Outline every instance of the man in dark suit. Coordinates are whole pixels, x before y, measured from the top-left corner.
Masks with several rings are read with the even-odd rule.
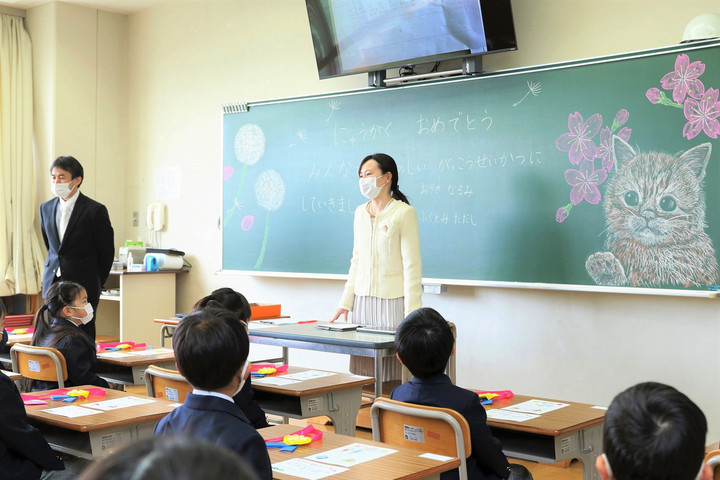
[[[43,278],[43,299],[51,284],[57,281],[66,280],[78,283],[86,289],[88,300],[96,313],[102,286],[109,275],[114,256],[114,234],[106,207],[79,192],[84,173],[82,165],[72,156],[60,156],[50,166],[53,192],[57,197],[44,203],[40,206],[41,224],[44,242],[48,251]],[[95,340],[95,316],[92,321],[81,327]]]

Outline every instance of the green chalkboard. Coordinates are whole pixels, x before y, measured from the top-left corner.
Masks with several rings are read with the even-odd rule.
[[[705,43],[461,79],[397,87],[250,103],[246,112],[224,114],[223,269],[305,275],[347,274],[352,248],[353,209],[364,200],[358,191],[357,168],[363,156],[380,151],[394,156],[399,166],[399,185],[418,212],[424,278],[467,283],[596,285],[585,264],[592,253],[606,251],[605,193],[619,167],[612,168],[611,130],[636,152],[649,151],[676,154],[708,142],[712,149],[701,190],[707,207],[702,228],[716,247],[720,244],[720,152],[717,93],[720,86],[720,43]],[[678,287],[662,279],[649,283],[627,281],[629,286]],[[687,282],[680,288],[704,288],[703,281]],[[707,283],[715,283],[716,270],[705,276]],[[716,266],[714,249],[706,261]],[[683,85],[693,87],[683,95]]]

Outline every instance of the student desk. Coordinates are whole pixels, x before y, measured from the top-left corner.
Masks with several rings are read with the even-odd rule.
[[[11,363],[10,349],[15,343],[22,344],[30,344],[33,334],[31,333],[27,333],[25,334],[20,334],[16,335],[8,334],[8,340],[5,346],[0,353],[0,362]]]
[[[112,383],[126,385],[145,385],[144,374],[148,366],[152,364],[165,368],[175,368],[175,359],[173,350],[165,348],[141,351],[127,352],[99,352],[97,355],[98,362],[96,368],[96,372],[99,376]]]
[[[297,367],[289,367],[287,372],[262,378],[252,378],[252,385],[255,398],[264,411],[270,414],[294,418],[305,418],[325,415],[331,418],[336,433],[350,436],[355,436],[356,420],[362,401],[362,386],[375,383],[375,378],[342,373],[330,372]],[[271,383],[288,375],[309,375],[313,372],[320,374],[333,374],[299,381],[291,384],[279,385]]]
[[[160,336],[161,346],[164,347],[166,339],[171,339],[173,333],[179,322],[179,318],[155,318],[154,321],[156,323],[161,324]]]
[[[606,410],[587,404],[520,395],[516,395],[510,399],[495,399],[492,405],[485,405],[486,411],[503,408],[533,399],[570,404],[568,406],[542,414],[537,418],[521,422],[488,418],[487,422],[496,438],[502,442],[504,452],[507,456],[535,461],[550,463],[577,458],[583,463],[583,480],[599,480],[599,475],[595,467],[596,458],[602,453],[602,427]]]
[[[111,452],[114,448],[129,444],[131,442],[152,437],[155,425],[158,421],[176,408],[179,404],[162,399],[149,399],[153,402],[121,408],[105,410],[97,410],[97,413],[71,418],[43,411],[48,409],[69,406],[82,406],[93,403],[130,397],[147,400],[145,396],[134,395],[112,389],[103,389],[106,393],[106,397],[91,397],[87,399],[79,399],[70,404],[45,398],[49,405],[26,405],[25,408],[31,424],[38,428],[50,445],[55,450],[91,460]],[[86,385],[73,388],[82,389],[100,388]],[[32,395],[41,396],[48,392],[32,392]]]
[[[460,460],[456,458],[451,458],[447,460],[437,460],[421,457],[424,452],[368,440],[340,435],[329,432],[323,432],[322,440],[299,446],[295,452],[279,452],[277,448],[268,449],[271,462],[273,464],[296,458],[301,458],[355,443],[359,443],[395,449],[397,452],[383,457],[349,467],[347,471],[327,477],[336,480],[365,480],[375,478],[386,480],[401,480],[438,479],[440,473],[457,468],[460,464]],[[277,425],[257,430],[265,439],[283,436],[299,430],[299,426],[285,425]],[[297,477],[281,473],[273,472],[273,478],[279,480],[297,480]]]
[[[10,371],[2,370],[0,370],[1,372],[13,381],[18,381],[22,379],[22,376],[18,373]]]
[[[395,355],[394,335],[367,333],[352,331],[340,332],[323,330],[316,328],[317,323],[293,324],[274,326],[249,322],[249,334],[251,343],[282,346],[282,363],[288,363],[288,348],[296,348],[369,357],[375,358],[375,398],[381,396],[383,380],[382,358]]]

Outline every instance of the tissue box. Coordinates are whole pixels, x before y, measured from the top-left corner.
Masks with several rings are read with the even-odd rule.
[[[266,304],[250,303],[251,311],[251,316],[250,320],[255,320],[264,318],[277,317],[281,315],[281,304]]]

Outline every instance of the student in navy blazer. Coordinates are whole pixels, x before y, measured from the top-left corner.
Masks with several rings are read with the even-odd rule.
[[[198,310],[202,308],[225,308],[232,312],[242,324],[247,332],[248,326],[248,322],[251,316],[251,308],[245,296],[238,292],[228,287],[224,287],[216,290],[201,299],[193,306],[193,310]],[[248,377],[240,391],[233,398],[234,402],[239,406],[255,428],[264,428],[269,426],[266,415],[254,397],[254,393],[251,386],[251,377]]]
[[[40,478],[43,470],[64,470],[64,464],[55,454],[37,429],[29,424],[22,399],[13,381],[0,372],[0,478],[8,480],[34,480]]]
[[[61,280],[75,281],[87,290],[89,303],[97,310],[101,289],[110,272],[114,256],[114,234],[106,207],[79,192],[84,173],[82,165],[72,156],[60,156],[50,166],[53,192],[57,197],[43,203],[40,208],[41,226],[44,242],[48,252],[43,275],[43,298],[45,298],[51,283]],[[61,221],[63,208],[70,208],[71,213],[61,242],[58,227]],[[95,323],[94,319],[82,328],[95,340]]]
[[[391,399],[405,402],[452,409],[463,415],[470,426],[472,454],[466,459],[468,478],[472,480],[532,479],[530,473],[520,465],[510,465],[502,450],[502,445],[492,434],[487,424],[487,416],[478,396],[473,392],[454,385],[448,376],[443,373],[450,356],[454,351],[454,337],[446,320],[436,311],[430,308],[421,308],[409,314],[397,329],[395,340],[398,358],[413,373],[413,379],[395,388],[391,394]],[[441,480],[458,479],[458,469],[441,474]]]
[[[44,470],[64,470],[64,464],[54,453],[39,431],[29,424],[22,399],[14,382],[4,374],[0,372],[0,478],[10,480],[34,480],[39,479]],[[4,348],[7,341],[7,334],[4,329],[4,321],[6,310],[3,304],[0,300],[0,326],[3,334],[0,340],[0,349]]]
[[[95,373],[96,355],[96,347],[94,341],[78,327],[92,318],[92,309],[87,298],[87,294],[82,286],[73,282],[59,282],[51,285],[44,304],[38,311],[35,322],[35,331],[30,345],[55,348],[63,354],[66,362],[68,377],[65,386],[93,385],[108,388],[109,384]],[[25,390],[45,390],[57,388],[58,382],[32,381],[26,379]]]
[[[250,366],[247,360],[249,345],[247,333],[234,314],[226,309],[205,308],[188,315],[181,321],[173,334],[173,347],[178,368],[195,390],[186,397],[185,403],[160,421],[155,428],[155,435],[182,435],[206,440],[235,452],[245,460],[262,480],[272,480],[271,465],[264,440],[251,424],[243,412],[233,401],[233,396],[240,391],[250,372]]]

